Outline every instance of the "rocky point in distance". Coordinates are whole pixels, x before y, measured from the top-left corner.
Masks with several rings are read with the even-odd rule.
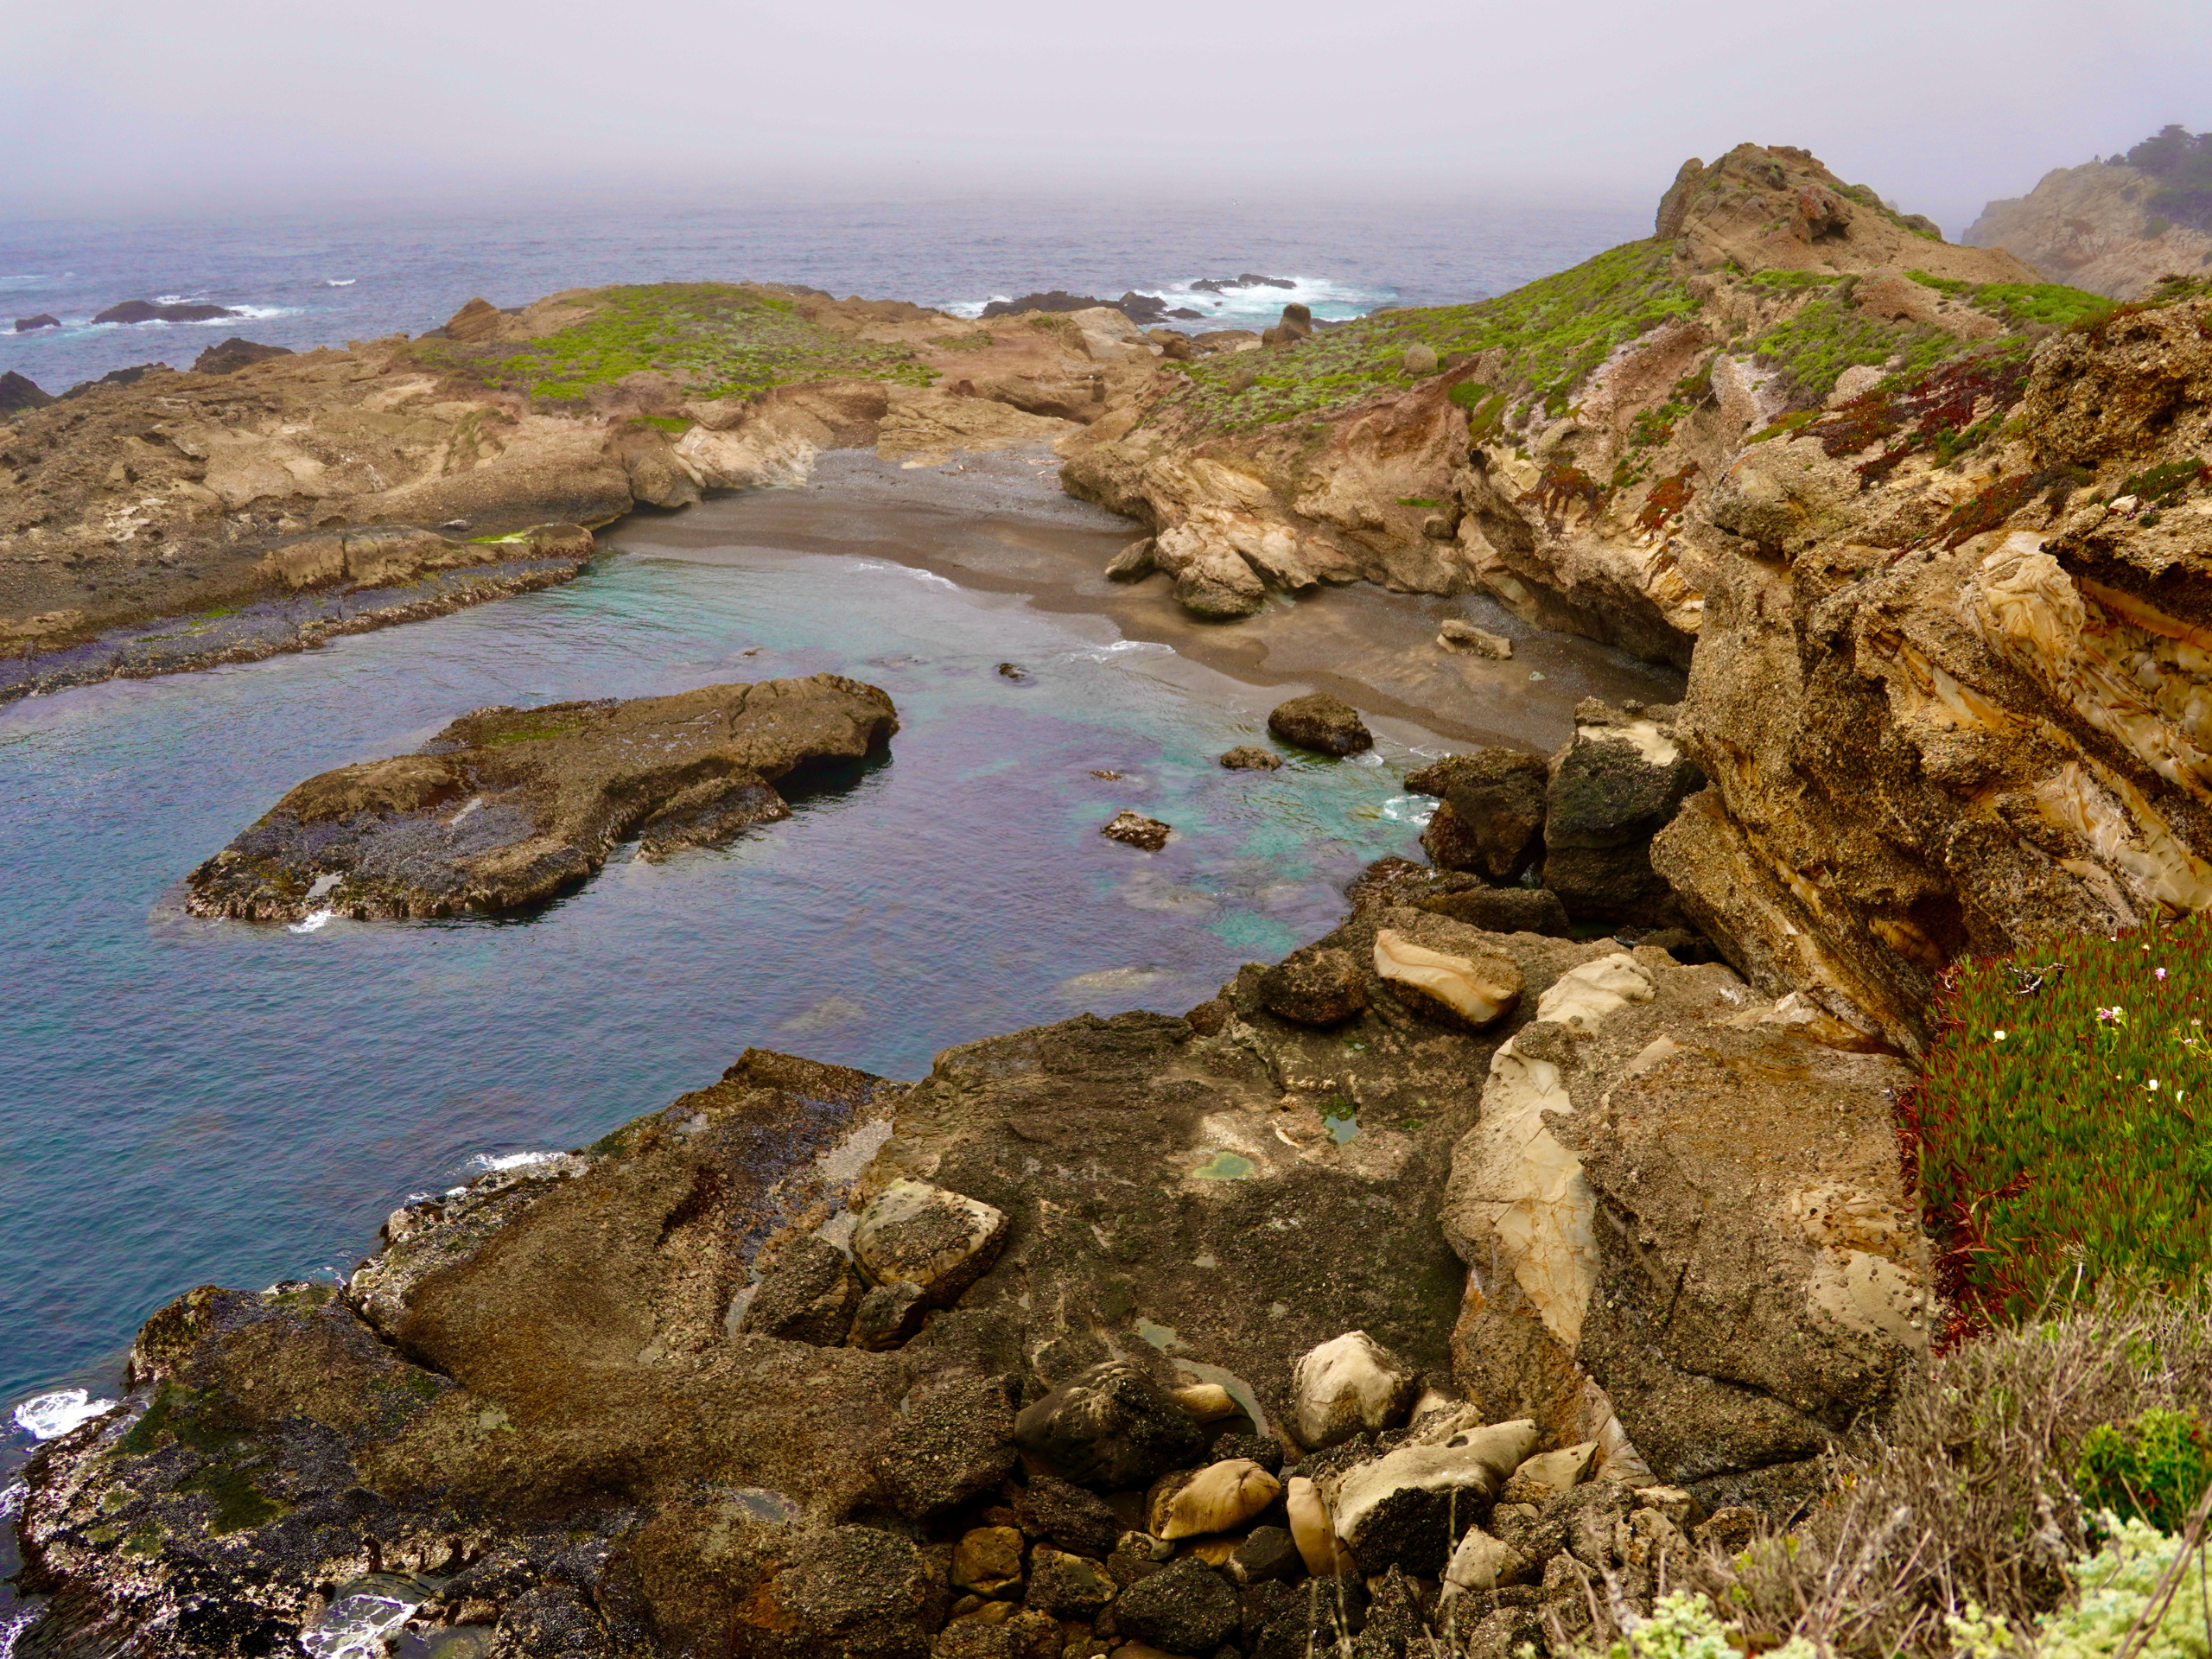
[[[201,470],[124,386],[16,417],[5,441],[47,517],[10,520],[8,596],[82,592],[129,559],[86,528],[112,464],[144,465],[148,524],[213,543],[165,505],[230,483],[228,579],[275,588],[320,535],[303,594],[353,583],[353,543],[437,534],[454,494],[536,524],[556,450],[606,480],[590,524],[635,501],[802,477],[820,449],[863,442],[897,456],[1052,439],[1068,484],[1150,529],[1122,572],[1212,617],[1344,582],[1494,595],[1523,614],[1689,667],[1678,707],[1578,710],[1574,738],[1549,761],[1488,751],[1430,767],[1432,868],[1388,860],[1356,885],[1342,925],[1185,1014],[1087,1017],[948,1050],[913,1086],[756,1050],[710,1086],[575,1153],[400,1210],[346,1286],[193,1291],[141,1332],[124,1406],[51,1446],[30,1467],[21,1532],[54,1640],[159,1653],[264,1654],[340,1618],[365,1573],[399,1574],[419,1634],[460,1651],[936,1655],[1306,1653],[1314,1582],[1388,1643],[1454,1616],[1475,1654],[1572,1644],[1589,1625],[1588,1575],[1640,1611],[1681,1540],[1733,1543],[1815,1491],[1838,1438],[1885,1405],[1925,1351],[1932,1287],[1891,1117],[1937,972],[1956,956],[2201,908],[2212,899],[2199,637],[2212,626],[2212,300],[2190,279],[2120,309],[1991,250],[1953,247],[1797,149],[1748,146],[1683,168],[1649,238],[1493,301],[1176,348],[1103,307],[980,327],[908,308],[760,289],[602,289],[507,313],[473,304],[431,338],[157,381]],[[677,339],[781,342],[792,376],[772,387],[552,378],[596,323],[648,319]],[[385,432],[397,487],[368,491],[317,444],[351,430]],[[28,637],[79,650],[128,621],[124,600]],[[1357,741],[1331,709],[1287,715],[1300,740]],[[118,563],[25,573],[42,543]],[[1578,904],[1625,937],[1559,937]]]

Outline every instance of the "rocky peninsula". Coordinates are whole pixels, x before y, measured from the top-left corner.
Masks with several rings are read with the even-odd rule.
[[[1353,885],[1341,925],[1185,1012],[1087,1016],[946,1050],[917,1084],[753,1049],[715,1083],[587,1147],[404,1206],[344,1284],[194,1290],[149,1321],[130,1357],[128,1401],[34,1460],[20,1523],[46,1651],[261,1656],[370,1630],[445,1654],[1294,1659],[1345,1631],[1357,1655],[1400,1659],[1440,1630],[1468,1655],[1565,1654],[1654,1611],[1670,1574],[1805,1516],[1834,1466],[1921,1377],[1943,1294],[1899,1135],[1939,977],[1956,961],[2181,917],[2212,906],[2204,682],[2212,657],[2212,287],[2190,277],[2128,305],[2049,282],[2005,251],[1958,246],[1793,148],[1748,146],[1683,167],[1645,239],[1493,301],[1198,343],[1154,336],[1110,305],[966,323],[912,308],[746,285],[594,289],[507,312],[475,302],[433,335],[136,382],[17,416],[0,577],[25,677],[191,602],[353,591],[353,544],[440,548],[804,477],[837,447],[927,464],[962,450],[1051,442],[1068,489],[1141,525],[1112,574],[1212,622],[1344,583],[1494,596],[1522,617],[1688,669],[1680,704],[1584,707],[1551,757],[1484,749],[1423,768],[1432,868],[1387,860]],[[861,753],[896,725],[880,692],[829,677],[631,703],[481,712],[420,753],[311,779],[193,878],[195,908],[295,916],[333,874],[364,914],[522,902],[583,874],[620,836],[712,836],[774,810],[770,781],[813,756]],[[1285,740],[1349,755],[1366,731],[1322,699],[1298,699],[1273,724]]]

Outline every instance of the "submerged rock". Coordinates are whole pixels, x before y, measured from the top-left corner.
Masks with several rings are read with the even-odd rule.
[[[1340,757],[1371,749],[1374,740],[1356,709],[1329,693],[1313,693],[1282,702],[1269,713],[1268,728],[1284,741],[1301,747]]]
[[[307,780],[188,879],[190,913],[260,920],[296,919],[321,906],[359,918],[506,910],[549,898],[595,872],[622,839],[634,832],[649,855],[722,841],[749,825],[789,816],[772,783],[811,763],[861,760],[897,731],[896,712],[882,690],[832,674],[800,679],[711,686],[665,697],[480,710],[453,722],[416,753],[346,766]]]
[[[1220,758],[1219,764],[1228,770],[1273,770],[1280,768],[1283,763],[1281,758],[1271,751],[1254,746],[1240,746],[1225,752]]]

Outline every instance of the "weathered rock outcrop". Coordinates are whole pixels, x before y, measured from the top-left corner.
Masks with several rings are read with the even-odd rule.
[[[664,697],[480,710],[453,722],[416,753],[342,767],[307,780],[189,877],[187,906],[193,913],[264,920],[296,919],[319,907],[362,918],[503,910],[542,900],[594,874],[617,844],[634,834],[648,855],[727,839],[747,826],[790,816],[772,783],[810,766],[861,759],[897,731],[892,701],[878,689],[826,673],[797,680],[718,685]]]
[[[1926,395],[1877,396],[1742,457],[1713,493],[1712,540],[1728,548],[1677,730],[1712,783],[1656,840],[1653,859],[1697,923],[1763,988],[1801,988],[1837,1015],[1916,1044],[1935,975],[1960,952],[1998,953],[2069,931],[2114,930],[2212,904],[2212,823],[2204,766],[2212,736],[2200,728],[2212,541],[2212,303],[2169,304],[2050,340],[2011,382],[1967,369],[1936,378]],[[1943,398],[2003,432],[1970,466],[1947,467],[1913,442],[1936,419],[1919,411]]]

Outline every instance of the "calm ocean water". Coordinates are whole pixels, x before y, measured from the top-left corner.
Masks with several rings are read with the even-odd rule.
[[[1648,213],[1440,204],[1421,208],[1306,203],[974,200],[718,206],[615,203],[189,221],[109,224],[0,223],[0,372],[20,371],[51,392],[132,364],[159,360],[183,368],[204,348],[232,334],[295,348],[425,330],[474,296],[515,305],[565,288],[621,281],[758,279],[973,311],[989,299],[1057,287],[1110,297],[1133,289],[1205,308],[1225,327],[1273,322],[1285,299],[1305,299],[1320,317],[1345,318],[1383,303],[1440,303],[1493,295],[1649,231]],[[199,324],[90,325],[96,313],[129,298],[205,300],[248,312],[245,317]],[[1295,280],[1297,289],[1192,296],[1189,283],[1252,272]],[[9,332],[16,316],[57,316],[65,327],[22,335]]]
[[[351,1267],[396,1204],[520,1153],[577,1145],[713,1077],[753,1042],[914,1077],[941,1046],[1085,1010],[1189,1007],[1247,959],[1274,956],[1334,924],[1343,882],[1370,858],[1413,848],[1420,806],[1395,781],[1408,752],[1229,777],[1211,757],[1256,734],[1268,694],[1235,695],[1167,669],[1173,653],[884,560],[758,550],[722,564],[657,556],[648,544],[563,588],[212,673],[88,688],[0,709],[0,1016],[7,1105],[0,1127],[0,1412],[69,1386],[111,1395],[120,1354],[147,1313],[195,1283],[253,1284]],[[1638,232],[1606,215],[1079,207],[974,202],[793,208],[583,211],[134,226],[0,226],[0,314],[53,311],[70,327],[0,340],[0,362],[55,389],[149,358],[181,363],[230,332],[297,346],[428,327],[474,293],[513,303],[563,287],[620,279],[744,276],[957,306],[1050,285],[1114,295],[1252,270],[1294,277],[1321,315],[1496,292]],[[305,775],[415,746],[457,713],[486,704],[647,693],[830,668],[888,688],[906,723],[890,756],[737,845],[648,865],[620,858],[586,888],[529,918],[286,931],[186,919],[175,903],[181,878]],[[250,322],[138,329],[83,326],[94,309],[137,296],[207,298],[256,310]],[[1167,818],[1181,833],[1152,858],[1100,839],[1096,826],[1124,804]],[[67,1413],[0,1419],[0,1471]]]

